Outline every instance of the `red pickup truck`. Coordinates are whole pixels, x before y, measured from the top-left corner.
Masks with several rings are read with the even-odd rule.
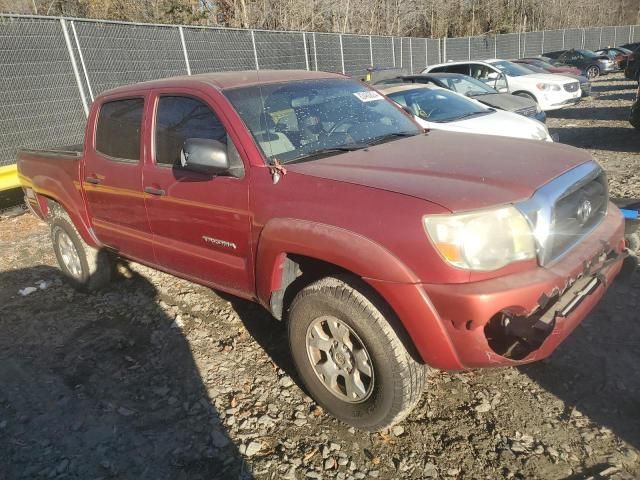
[[[418,401],[426,381],[426,365],[447,370],[521,364],[547,357],[592,309],[621,268],[624,253],[623,220],[618,209],[609,203],[606,175],[587,152],[558,144],[420,129],[405,112],[365,85],[337,74],[300,71],[262,71],[217,73],[165,79],[114,89],[97,97],[89,114],[84,145],[60,150],[22,150],[18,160],[19,177],[32,212],[51,225],[53,246],[63,272],[75,286],[90,290],[104,286],[111,278],[113,254],[125,257],[176,275],[259,303],[288,325],[290,349],[300,376],[314,399],[339,419],[363,429],[379,430],[403,419]]]

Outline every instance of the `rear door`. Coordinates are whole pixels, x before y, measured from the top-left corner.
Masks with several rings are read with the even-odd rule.
[[[214,98],[197,90],[156,90],[148,110],[154,119],[148,147],[150,153],[144,166],[143,179],[146,206],[158,264],[167,271],[243,296],[254,290],[249,238],[250,222],[248,207],[248,181],[244,165],[225,120],[216,107]],[[180,162],[182,146],[187,138],[203,138],[217,140],[226,143],[228,156],[232,165],[241,166],[240,178],[222,175],[213,177],[183,169]]]
[[[82,177],[83,187],[94,232],[101,243],[116,250],[125,256],[148,263],[154,263],[154,255],[151,244],[151,234],[147,218],[142,190],[142,166],[143,148],[141,140],[143,133],[143,114],[146,100],[144,95],[119,98],[109,97],[103,101],[96,115],[88,120],[92,127],[87,130],[95,133],[92,138],[86,138],[84,173]]]

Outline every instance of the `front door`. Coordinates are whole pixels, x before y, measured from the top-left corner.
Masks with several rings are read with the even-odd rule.
[[[88,139],[82,180],[93,229],[100,242],[124,255],[133,259],[149,263],[154,263],[154,255],[151,244],[151,234],[147,218],[142,190],[142,148],[144,96],[105,100],[100,107],[96,118],[89,119],[90,125],[95,125],[95,140]]]
[[[234,293],[242,294],[253,290],[253,280],[249,238],[250,220],[248,209],[248,181],[241,167],[237,176],[209,176],[183,169],[180,162],[181,149],[187,138],[214,139],[227,144],[228,155],[232,164],[242,166],[242,161],[219,115],[215,113],[211,103],[194,92],[157,91],[153,98],[154,126],[149,139],[149,156],[143,170],[143,183],[145,199],[157,263],[167,271]]]

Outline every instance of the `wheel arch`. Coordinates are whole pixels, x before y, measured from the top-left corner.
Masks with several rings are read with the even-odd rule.
[[[256,259],[256,291],[259,301],[271,310],[270,305],[272,294],[290,285],[300,274],[301,266],[305,265],[315,272],[324,270],[348,272],[366,280],[367,278],[400,283],[418,283],[420,279],[393,254],[378,243],[357,233],[338,227],[310,221],[284,218],[278,218],[267,222],[259,237]]]
[[[533,99],[539,105],[539,101],[537,97],[531,92],[526,90],[520,89],[513,92],[512,91],[512,95],[518,95]]]
[[[67,207],[68,203],[66,204],[54,198],[38,192],[37,197],[38,204],[43,215],[43,219],[47,221],[55,214],[56,210],[62,211],[68,215],[82,239],[90,246],[98,248],[100,245],[92,230],[87,224],[81,213],[76,209]]]

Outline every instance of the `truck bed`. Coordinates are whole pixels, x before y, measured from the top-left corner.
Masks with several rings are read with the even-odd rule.
[[[26,148],[22,148],[18,150],[18,156],[24,155],[25,156],[34,156],[52,159],[67,159],[65,160],[73,159],[78,160],[82,157],[83,147],[82,143],[77,145],[63,146],[55,148],[46,149]]]
[[[81,175],[83,168],[82,156],[83,148],[82,144],[51,149],[19,149],[17,155],[17,166],[20,183],[25,191],[27,204],[31,206],[34,212],[42,218],[46,215],[46,203],[48,199],[58,202],[78,225],[82,222],[86,224],[87,220],[82,190]]]

